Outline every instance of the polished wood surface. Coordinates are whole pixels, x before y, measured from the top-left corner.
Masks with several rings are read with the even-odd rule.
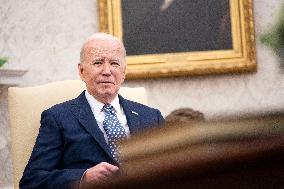
[[[104,184],[90,186],[90,188],[127,189],[133,188],[138,189],[167,188],[165,189],[187,188],[284,188],[284,168],[283,164],[284,156],[284,118],[283,113],[228,121],[203,122],[193,126],[183,125],[175,127],[167,127],[154,131],[150,131],[139,136],[133,138],[122,145],[122,164],[120,174],[113,178],[108,182]]]

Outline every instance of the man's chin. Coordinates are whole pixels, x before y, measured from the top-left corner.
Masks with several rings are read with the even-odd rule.
[[[101,87],[100,88],[104,89],[105,88],[113,88],[116,86],[112,83],[100,83],[97,85]]]
[[[117,95],[117,90],[113,87],[103,87],[105,88],[101,88],[100,93],[101,95],[108,96],[113,96]]]

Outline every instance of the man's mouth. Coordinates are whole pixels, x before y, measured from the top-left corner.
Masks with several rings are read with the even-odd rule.
[[[107,84],[113,84],[113,82],[109,81],[102,81],[98,83]]]

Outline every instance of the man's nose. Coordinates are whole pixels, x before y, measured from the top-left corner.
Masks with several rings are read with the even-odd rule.
[[[105,74],[110,75],[111,73],[110,64],[107,62],[106,61],[103,65],[102,70],[103,74]]]

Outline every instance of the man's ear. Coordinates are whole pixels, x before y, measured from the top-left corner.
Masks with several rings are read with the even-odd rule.
[[[126,75],[125,77],[125,73],[122,78],[122,82],[120,83],[123,83],[125,79]]]
[[[124,69],[123,72],[122,80],[121,83],[123,83],[125,79],[126,75],[126,69]]]
[[[81,80],[85,81],[84,80],[84,72],[83,74],[84,70],[84,65],[83,67],[82,63],[78,63],[78,70]]]

